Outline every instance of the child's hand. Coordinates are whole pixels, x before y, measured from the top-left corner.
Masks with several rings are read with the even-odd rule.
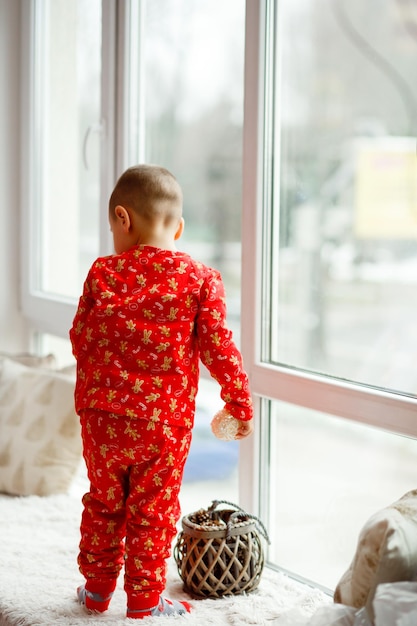
[[[253,420],[247,421],[238,420],[231,415],[226,409],[221,409],[214,417],[211,423],[211,428],[213,433],[217,438],[225,441],[229,441],[242,439],[250,435],[253,431]]]
[[[254,429],[253,423],[253,419],[250,419],[252,420],[246,421],[238,420],[239,423],[238,430],[235,436],[235,439],[242,439],[252,434]]]

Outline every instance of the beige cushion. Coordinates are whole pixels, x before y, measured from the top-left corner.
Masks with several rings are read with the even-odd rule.
[[[366,523],[360,532],[356,552],[351,564],[337,585],[334,595],[334,601],[340,603],[359,608],[366,606],[372,620],[374,616],[372,603],[378,584],[383,583],[412,580],[417,575],[417,490],[411,490],[396,502],[374,514]]]
[[[9,358],[0,358],[0,492],[18,495],[37,495],[42,496],[66,492],[79,466],[81,458],[81,442],[79,421],[74,409],[74,378],[51,370],[28,367]]]

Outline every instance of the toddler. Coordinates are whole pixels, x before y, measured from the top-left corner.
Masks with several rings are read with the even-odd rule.
[[[127,595],[127,617],[139,619],[148,616],[184,614],[191,609],[189,603],[170,600],[162,596],[166,581],[166,566],[180,513],[178,498],[184,466],[190,446],[198,384],[200,359],[219,383],[225,411],[239,421],[236,438],[241,439],[251,433],[253,412],[248,382],[240,354],[226,325],[225,292],[220,274],[176,249],[176,242],[183,232],[182,191],[175,177],[166,169],[152,165],[138,165],[128,169],[118,180],[109,201],[109,220],[116,254],[96,259],[88,273],[70,333],[77,369],[75,404],[81,423],[84,456],[90,483],[89,492],[84,495],[78,563],[86,582],[77,589],[78,598],[88,611],[104,612],[108,608],[121,567],[125,567],[124,587]]]

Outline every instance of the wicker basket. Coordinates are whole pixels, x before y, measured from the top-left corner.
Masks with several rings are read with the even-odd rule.
[[[253,516],[249,515],[235,505],[226,501],[214,501],[207,510],[202,509],[182,518],[182,530],[179,534],[174,549],[174,556],[185,590],[195,597],[214,598],[251,592],[258,586],[264,565],[264,556],[261,535],[269,542],[268,536],[262,522]],[[215,510],[219,504],[226,504],[234,507],[234,509]]]

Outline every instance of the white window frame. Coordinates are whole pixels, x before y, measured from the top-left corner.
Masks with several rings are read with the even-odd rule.
[[[262,282],[262,247],[264,175],[267,168],[267,157],[271,139],[270,133],[265,139],[264,131],[270,121],[264,112],[268,105],[265,101],[266,79],[269,74],[267,40],[266,17],[276,0],[246,0],[245,86],[243,177],[242,264],[242,350],[255,401],[256,435],[243,442],[240,463],[241,502],[247,510],[260,512],[267,509],[267,495],[259,488],[267,472],[267,454],[264,443],[267,439],[266,426],[262,421],[261,410],[261,399],[268,399],[281,401],[336,416],[398,434],[417,437],[417,399],[406,395],[371,388],[262,362],[260,355],[262,318],[261,314]]]

